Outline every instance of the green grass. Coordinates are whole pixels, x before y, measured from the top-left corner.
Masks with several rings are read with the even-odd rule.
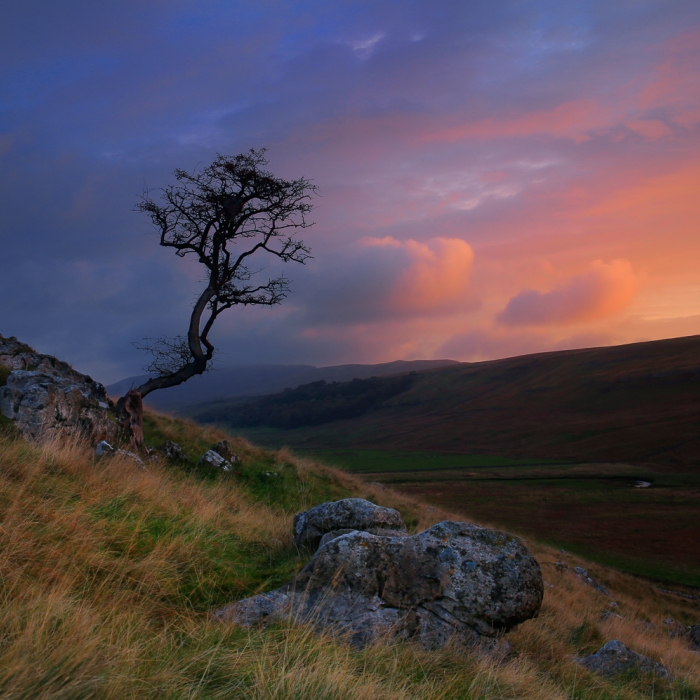
[[[466,455],[431,452],[416,452],[385,450],[319,449],[296,448],[295,452],[352,472],[362,473],[436,471],[506,467],[547,466],[561,463],[555,460],[545,459],[514,459],[490,455]]]

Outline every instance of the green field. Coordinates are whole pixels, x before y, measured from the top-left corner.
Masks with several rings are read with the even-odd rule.
[[[563,463],[553,460],[511,459],[504,457],[488,455],[466,455],[425,452],[411,452],[387,450],[314,449],[297,448],[293,450],[300,455],[307,455],[326,463],[349,471],[361,473],[382,472],[400,472],[449,471],[454,470],[523,467],[550,467]]]

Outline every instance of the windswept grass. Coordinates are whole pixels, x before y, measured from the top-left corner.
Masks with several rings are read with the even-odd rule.
[[[213,621],[209,612],[235,599],[275,587],[293,576],[310,554],[295,550],[291,538],[292,514],[320,501],[354,495],[399,508],[415,532],[449,516],[445,512],[285,451],[265,452],[240,439],[231,440],[242,459],[239,476],[202,474],[196,468],[196,457],[225,435],[151,413],[147,422],[147,440],[153,444],[175,438],[192,457],[188,465],[174,466],[154,460],[145,473],[121,456],[94,463],[91,450],[76,441],[37,446],[0,436],[0,698],[286,698],[371,699],[534,698],[692,698],[700,696],[700,656],[662,634],[663,616],[697,622],[698,605],[655,592],[646,582],[600,568],[588,567],[619,598],[622,620],[599,622],[607,601],[568,573],[558,574],[552,565],[561,555],[541,545],[532,545],[549,583],[541,615],[508,635],[519,655],[503,664],[456,647],[426,653],[410,644],[379,643],[362,652],[293,624],[247,631]],[[591,676],[573,662],[574,655],[587,653],[614,637],[666,664],[676,676],[672,684],[639,677],[613,683]],[[565,556],[571,567],[579,560]]]

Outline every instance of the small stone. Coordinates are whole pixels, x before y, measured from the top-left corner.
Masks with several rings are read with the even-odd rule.
[[[108,455],[112,455],[115,453],[115,449],[106,441],[102,439],[97,445],[95,449],[95,458],[100,459]]]
[[[226,472],[231,472],[231,464],[220,455],[213,450],[209,450],[203,454],[198,463],[198,466],[212,468]]]
[[[557,561],[555,564],[556,570],[561,573],[562,572],[568,571],[569,567],[568,566],[565,562],[561,561]]]
[[[230,443],[226,440],[222,440],[213,447],[212,449],[227,461],[231,464],[233,464],[240,461],[240,456],[232,451]]]
[[[611,677],[630,670],[635,669],[644,672],[652,673],[656,676],[670,678],[670,673],[665,667],[649,658],[631,650],[618,640],[611,640],[595,653],[583,658],[575,659],[578,663],[594,673],[607,677]]]
[[[139,469],[146,471],[146,467],[140,457],[133,452],[121,449],[116,450],[116,454],[127,458],[135,464]]]
[[[575,575],[582,581],[592,587],[599,592],[608,597],[612,597],[611,593],[603,586],[590,576],[587,570],[577,565],[574,569]]]
[[[179,444],[173,441],[169,440],[164,443],[164,444],[162,449],[169,461],[182,463],[186,463],[188,459],[187,455]]]
[[[605,621],[613,619],[622,619],[622,617],[618,614],[608,610],[602,612],[599,618],[600,621]]]

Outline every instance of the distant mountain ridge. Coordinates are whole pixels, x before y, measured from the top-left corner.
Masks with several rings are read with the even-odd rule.
[[[150,394],[146,400],[146,404],[162,411],[179,411],[198,404],[235,398],[271,394],[317,381],[338,382],[434,369],[462,364],[453,360],[439,359],[433,360],[396,361],[377,364],[351,364],[322,367],[307,365],[247,365],[224,367],[194,378],[182,385]],[[123,396],[130,388],[139,386],[148,378],[148,374],[126,378],[106,387],[108,393],[112,396]]]

